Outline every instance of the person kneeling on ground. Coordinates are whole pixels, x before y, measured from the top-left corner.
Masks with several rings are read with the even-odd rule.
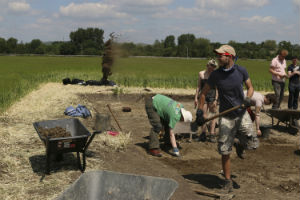
[[[160,151],[159,144],[159,140],[158,136],[164,125],[165,130],[164,141],[167,144],[169,139],[173,149],[172,155],[178,157],[180,156],[179,151],[177,147],[175,136],[173,130],[176,124],[179,120],[186,122],[192,122],[192,116],[191,112],[184,109],[182,104],[177,102],[170,98],[160,94],[153,96],[149,96],[145,98],[145,107],[149,121],[152,126],[150,133],[149,150],[149,154],[154,156],[161,157],[162,155]]]
[[[250,99],[250,104],[251,106],[255,106],[255,117],[254,122],[255,120],[255,124],[257,135],[257,136],[261,136],[262,134],[260,128],[260,115],[261,107],[264,105],[276,104],[276,98],[275,94],[271,94],[271,93],[264,95],[260,94],[262,93],[256,92],[254,90],[254,92],[251,98]],[[247,91],[244,91],[244,95],[246,96],[247,95]]]

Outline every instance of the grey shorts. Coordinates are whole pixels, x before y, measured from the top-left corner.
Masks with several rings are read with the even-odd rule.
[[[256,132],[253,127],[253,124],[249,115],[246,111],[241,117],[237,117],[232,119],[227,117],[223,117],[219,118],[219,131],[218,146],[218,150],[221,155],[228,155],[231,153],[233,144],[234,142],[234,138],[238,138],[240,142],[244,147],[246,149],[254,149],[258,148],[259,144],[259,140],[258,140]]]

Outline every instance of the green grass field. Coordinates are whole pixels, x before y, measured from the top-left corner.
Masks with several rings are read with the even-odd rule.
[[[38,87],[39,84],[47,82],[61,82],[64,77],[77,78],[85,80],[100,80],[102,76],[101,69],[101,57],[66,57],[20,56],[0,56],[0,113],[13,103],[29,92]],[[113,74],[109,79],[114,81],[121,86],[161,87],[166,88],[195,88],[197,81],[197,75],[199,71],[205,69],[207,60],[201,59],[159,58],[120,58],[115,63]],[[271,83],[271,76],[268,71],[269,65],[269,61],[251,60],[238,60],[238,64],[246,67],[250,75],[255,90],[272,90]]]

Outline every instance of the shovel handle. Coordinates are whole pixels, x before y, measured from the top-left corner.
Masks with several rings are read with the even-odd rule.
[[[121,131],[122,131],[122,129],[114,114],[113,113],[109,104],[107,104],[107,106],[114,119],[118,126]]]
[[[244,107],[243,103],[242,105],[239,105],[224,111],[211,117],[204,120],[205,122],[205,123],[219,117],[221,117],[229,113],[238,109],[242,107]]]

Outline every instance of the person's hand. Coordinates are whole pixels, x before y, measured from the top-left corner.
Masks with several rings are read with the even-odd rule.
[[[245,97],[243,101],[244,108],[245,107],[247,108],[251,106],[251,101],[250,97]]]
[[[261,136],[262,134],[261,130],[259,129],[257,129],[257,136]]]
[[[288,78],[288,75],[286,74],[282,74],[278,76],[280,76],[280,79],[287,78]]]
[[[196,121],[198,125],[198,126],[202,126],[205,122],[204,114],[202,109],[197,109],[196,116]]]

